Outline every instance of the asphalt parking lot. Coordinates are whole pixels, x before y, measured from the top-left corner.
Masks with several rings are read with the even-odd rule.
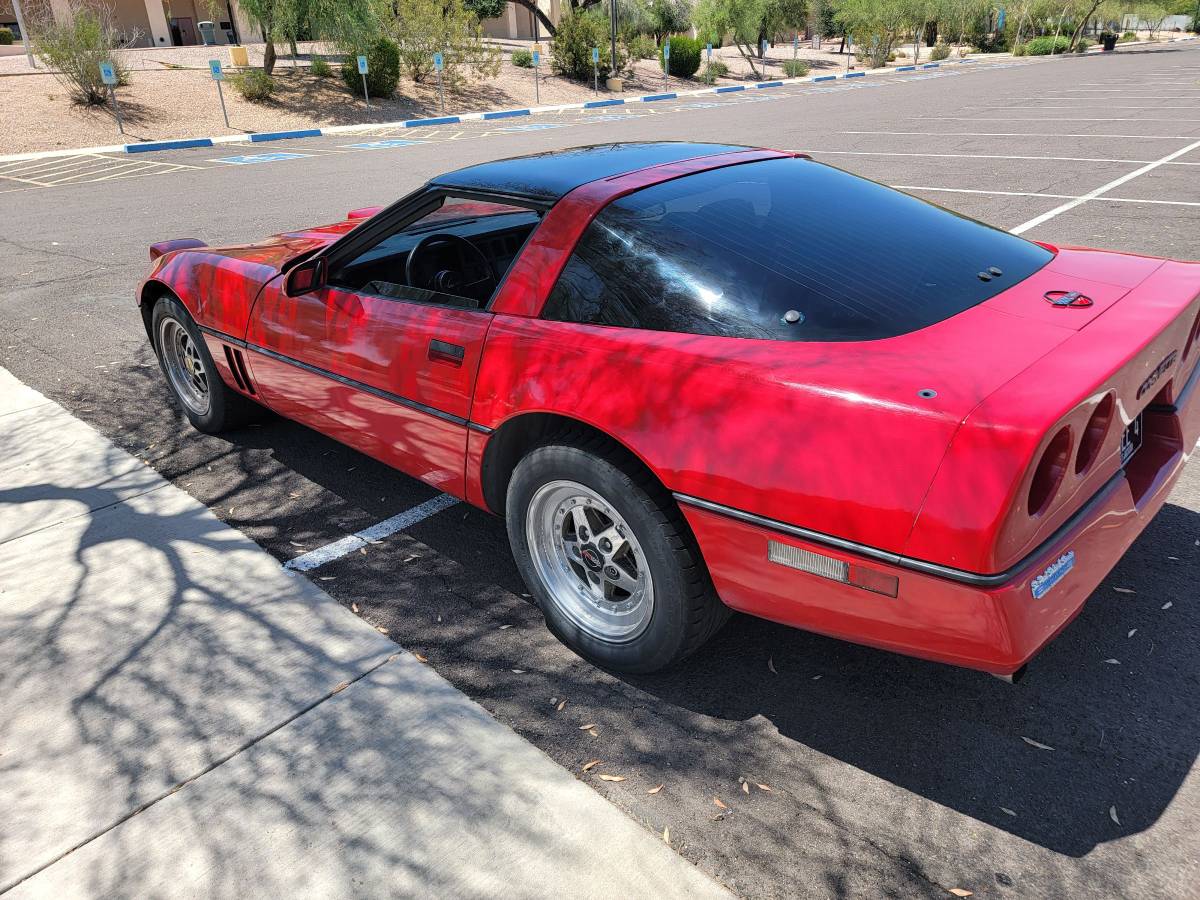
[[[1193,462],[1166,507],[1062,636],[1042,653],[1019,685],[738,617],[681,669],[653,677],[614,677],[574,657],[545,632],[511,561],[502,522],[461,504],[436,503],[431,489],[299,426],[276,419],[219,439],[190,431],[169,400],[131,298],[152,241],[180,236],[226,244],[338,218],[351,208],[390,202],[438,172],[486,159],[607,140],[699,139],[793,149],[1033,239],[1200,260],[1200,45],[1182,44],[1155,51],[958,68],[535,117],[514,126],[489,123],[301,140],[248,150],[243,145],[146,155],[136,163],[110,155],[0,165],[0,364],[142,458],[285,563],[417,507],[437,510],[306,571],[323,589],[411,650],[496,716],[656,834],[669,827],[675,849],[744,896],[942,896],[955,887],[983,896],[1193,897],[1200,872],[1200,717],[1200,471]],[[261,153],[296,154],[248,163],[225,159]],[[347,145],[390,140],[414,142],[366,148]],[[599,772],[626,776],[623,782],[600,782]]]

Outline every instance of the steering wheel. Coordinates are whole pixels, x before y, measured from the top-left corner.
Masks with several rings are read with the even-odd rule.
[[[497,280],[488,260],[481,250],[465,238],[449,233],[433,233],[422,238],[409,253],[405,268],[406,281],[410,286],[469,298],[481,303],[488,299],[497,286]],[[483,272],[482,276],[468,281],[472,270]]]

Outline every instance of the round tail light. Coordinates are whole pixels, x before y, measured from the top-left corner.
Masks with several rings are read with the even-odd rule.
[[[1075,462],[1075,472],[1078,476],[1088,470],[1096,460],[1107,436],[1112,419],[1115,405],[1114,396],[1110,393],[1105,396],[1092,413],[1082,434]]]
[[[1066,471],[1070,459],[1071,439],[1069,428],[1064,426],[1054,436],[1046,448],[1034,473],[1029,492],[1028,511],[1030,516],[1037,516],[1046,510],[1056,493]]]

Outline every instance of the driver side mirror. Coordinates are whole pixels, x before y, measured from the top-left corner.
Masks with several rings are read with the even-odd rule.
[[[298,264],[287,273],[284,292],[289,297],[297,297],[323,287],[325,283],[326,273],[326,261],[322,256]]]

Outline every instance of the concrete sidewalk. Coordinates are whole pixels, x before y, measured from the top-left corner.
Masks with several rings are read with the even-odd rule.
[[[147,467],[0,368],[0,892],[22,897],[431,895],[449,897],[727,897],[723,889],[440,678],[300,576],[287,575],[269,555]]]

